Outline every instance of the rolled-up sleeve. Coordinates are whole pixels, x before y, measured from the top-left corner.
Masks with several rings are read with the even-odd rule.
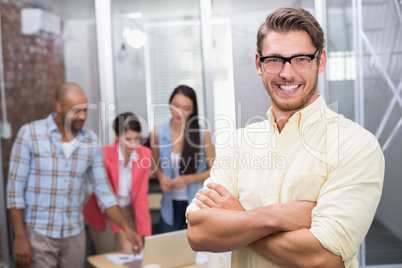
[[[30,168],[31,154],[29,143],[30,138],[29,129],[29,125],[25,125],[20,128],[15,141],[12,147],[10,157],[8,177],[7,188],[7,209],[25,209],[25,190],[27,183]]]
[[[321,190],[317,201],[317,205],[313,211],[312,226],[310,230],[325,248],[334,254],[340,255],[345,263],[346,267],[351,266],[347,264],[356,259],[359,247],[368,231],[374,216],[381,197],[384,175],[384,157],[380,147],[376,139],[369,132],[359,133],[359,135],[350,136],[348,139],[340,140],[340,146],[333,149],[337,152],[332,152],[332,158],[331,163],[337,163],[329,167],[329,175]]]
[[[103,155],[101,147],[97,146],[92,149],[92,156],[90,168],[88,170],[88,177],[90,178],[93,189],[98,201],[98,204],[102,212],[103,211],[110,207],[117,205],[117,201],[115,196],[111,188],[107,179],[106,172],[104,166],[103,159]]]

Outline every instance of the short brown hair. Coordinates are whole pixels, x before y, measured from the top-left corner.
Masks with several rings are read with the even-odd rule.
[[[285,33],[291,31],[303,31],[307,32],[311,39],[313,44],[319,51],[319,56],[325,44],[324,33],[321,27],[317,21],[311,13],[303,9],[299,8],[279,8],[268,15],[265,21],[259,28],[257,36],[257,53],[261,56],[263,55],[261,53],[263,41],[267,34],[271,31],[280,32]]]

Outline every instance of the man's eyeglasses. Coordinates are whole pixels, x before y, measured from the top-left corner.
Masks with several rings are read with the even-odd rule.
[[[294,70],[299,73],[304,72],[310,70],[312,66],[312,62],[318,55],[319,50],[318,48],[314,54],[305,54],[295,55],[291,57],[271,56],[260,56],[259,59],[262,64],[263,69],[270,74],[275,74],[281,72],[286,62],[289,62]]]

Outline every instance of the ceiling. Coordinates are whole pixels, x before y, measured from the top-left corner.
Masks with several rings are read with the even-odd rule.
[[[145,16],[154,18],[159,17],[173,16],[177,15],[198,16],[199,4],[199,0],[111,0],[112,15],[118,15],[136,12],[141,12]],[[20,2],[33,7],[39,7],[45,10],[55,13],[63,19],[75,19],[94,18],[95,10],[94,0],[14,0],[14,2]],[[282,1],[273,0],[212,0],[213,9],[219,10],[220,14],[242,12],[250,10],[260,10],[265,7],[270,10],[280,7],[286,6],[303,7],[308,9],[313,8],[314,0],[280,0]]]

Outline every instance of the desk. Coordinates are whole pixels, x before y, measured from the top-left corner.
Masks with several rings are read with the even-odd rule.
[[[88,257],[87,256],[87,260],[91,265],[92,266],[96,268],[128,268],[128,266],[122,265],[118,265],[109,260],[106,256],[108,254],[98,254],[100,255],[96,255]],[[207,268],[208,264],[203,265],[195,264],[190,264],[192,265],[188,265],[177,267],[180,268]],[[230,263],[226,263],[225,268],[230,268]]]

